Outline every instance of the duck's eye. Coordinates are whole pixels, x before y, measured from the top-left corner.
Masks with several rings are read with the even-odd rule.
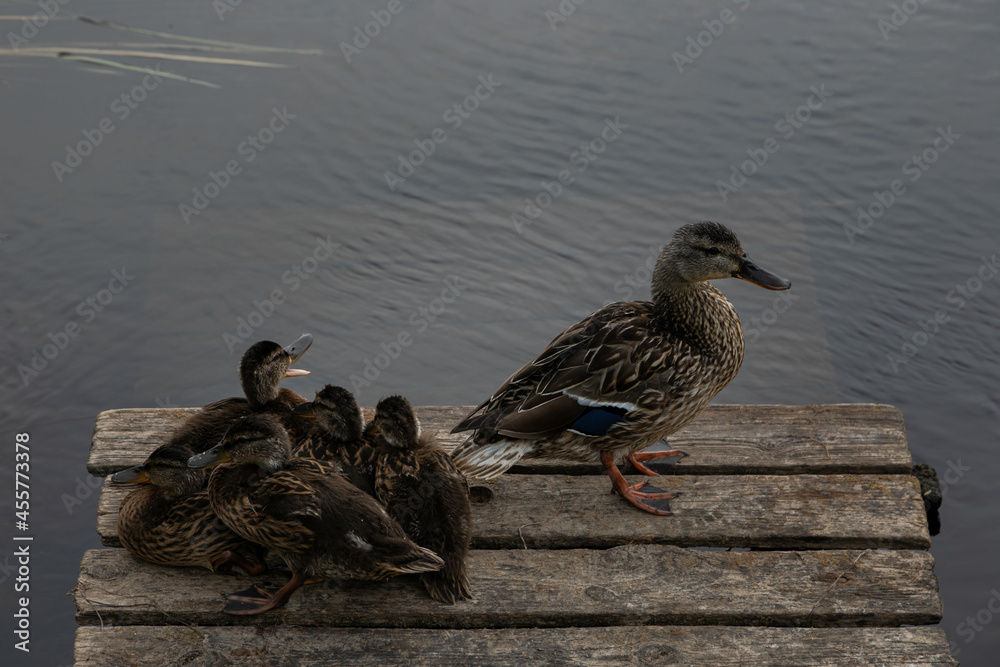
[[[719,255],[721,251],[718,247],[713,246],[706,249],[705,250],[708,255],[713,256]]]

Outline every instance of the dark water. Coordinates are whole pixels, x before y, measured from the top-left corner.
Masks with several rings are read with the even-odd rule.
[[[745,367],[719,402],[883,402],[902,408],[916,461],[933,464],[946,480],[941,532],[933,546],[945,609],[944,627],[963,665],[988,665],[1000,650],[1000,621],[988,607],[1000,586],[996,445],[999,435],[997,330],[1000,280],[989,266],[1000,249],[996,169],[1000,37],[994,4],[937,1],[906,6],[915,13],[886,35],[893,8],[885,2],[831,4],[772,2],[613,3],[591,0],[551,26],[559,2],[409,3],[348,63],[339,45],[388,3],[245,2],[220,20],[209,0],[155,5],[75,0],[63,10],[178,34],[261,45],[322,50],[322,55],[275,53],[200,54],[283,64],[282,70],[105,55],[216,83],[221,89],[147,78],[140,74],[51,59],[5,57],[1,62],[3,158],[0,264],[4,285],[3,475],[11,489],[15,433],[31,435],[31,656],[13,650],[11,546],[3,549],[3,653],[21,664],[70,664],[74,626],[71,598],[82,551],[100,546],[94,530],[96,495],[84,467],[96,413],[109,408],[200,405],[238,392],[234,367],[247,339],[290,341],[305,330],[318,339],[302,364],[314,375],[290,381],[305,394],[329,380],[357,388],[364,404],[397,390],[417,404],[475,404],[564,327],[608,301],[646,297],[651,257],[681,223],[710,217],[732,225],[755,260],[794,281],[788,302],[743,283],[720,285],[740,309],[749,343]],[[27,46],[131,48],[167,40],[53,19]],[[52,167],[89,136],[102,140],[69,172]],[[434,152],[411,171],[399,161],[419,148]],[[36,352],[53,357],[37,375],[22,376]],[[4,16],[34,13],[34,3],[6,2]],[[753,175],[731,181],[724,202],[719,187],[742,167]],[[179,205],[208,204],[186,221]],[[546,205],[540,216],[525,210],[527,197]],[[22,20],[3,20],[4,33],[21,30]],[[10,518],[13,494],[4,493],[0,508]],[[388,187],[387,170],[404,180]]]

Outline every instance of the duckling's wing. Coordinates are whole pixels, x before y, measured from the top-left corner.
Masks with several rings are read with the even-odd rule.
[[[671,335],[652,326],[652,304],[644,302],[610,304],[556,337],[542,353],[511,376],[490,399],[480,406],[456,427],[453,432],[476,429],[475,440],[480,444],[498,435],[521,439],[541,439],[570,429],[585,435],[602,435],[629,412],[635,409],[644,384],[655,376],[670,372],[677,357],[684,353]]]
[[[384,504],[388,503],[399,484],[406,480],[412,480],[416,478],[420,468],[418,460],[414,452],[384,445],[379,453],[375,470],[375,497]]]
[[[264,477],[248,494],[249,512],[260,531],[266,534],[266,541],[259,542],[273,549],[290,552],[303,552],[313,545],[316,522],[322,520],[321,502],[307,475],[295,471],[281,470]]]

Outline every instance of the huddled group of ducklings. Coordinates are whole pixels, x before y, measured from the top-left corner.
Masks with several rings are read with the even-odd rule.
[[[613,490],[638,509],[667,517],[674,494],[642,482],[629,486],[615,462],[620,455],[640,474],[656,477],[660,460],[687,455],[679,450],[644,451],[689,423],[738,373],[745,345],[737,311],[710,279],[739,278],[770,290],[788,290],[790,282],[759,267],[747,256],[734,232],[717,222],[700,222],[682,226],[661,252],[652,275],[652,300],[609,304],[559,334],[540,355],[523,366],[454,429],[473,433],[449,456],[424,435],[409,403],[398,395],[381,401],[367,427],[354,397],[344,389],[327,385],[311,403],[278,384],[284,377],[305,373],[290,368],[312,340],[305,335],[286,349],[268,341],[254,344],[241,360],[240,379],[246,397],[212,403],[183,424],[171,439],[142,465],[114,475],[119,483],[153,483],[129,495],[122,505],[118,526],[123,545],[138,557],[160,564],[218,567],[232,562],[252,573],[263,571],[262,550],[279,554],[292,573],[289,582],[274,594],[258,589],[228,596],[227,613],[256,614],[280,606],[307,580],[319,578],[382,579],[402,573],[419,573],[432,598],[449,603],[472,598],[464,563],[471,537],[467,476],[488,481],[502,474],[524,457],[600,462],[610,475]],[[207,480],[202,467],[218,465]]]
[[[246,396],[211,403],[182,424],[167,443],[154,450],[143,464],[114,474],[113,483],[144,485],[125,497],[118,516],[118,533],[123,546],[138,558],[162,565],[206,567],[214,571],[232,563],[255,575],[264,573],[267,551],[280,557],[292,574],[286,584],[273,594],[258,586],[228,596],[224,612],[241,615],[258,614],[282,606],[301,585],[319,579],[383,580],[401,574],[418,574],[431,597],[447,604],[472,598],[465,563],[471,537],[471,516],[467,480],[429,434],[424,434],[409,402],[399,395],[381,399],[369,424],[351,392],[328,384],[310,402],[278,383],[284,378],[307,373],[290,367],[310,345],[312,337],[305,334],[287,348],[266,340],[250,346],[240,362],[240,381]]]

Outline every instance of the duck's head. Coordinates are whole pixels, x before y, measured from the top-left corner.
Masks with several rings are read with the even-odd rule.
[[[182,496],[197,492],[204,486],[205,474],[204,470],[191,469],[186,465],[191,453],[187,448],[170,445],[163,445],[153,451],[143,464],[115,473],[111,479],[113,483],[120,485],[138,485],[151,484],[159,488],[168,497]]]
[[[327,384],[324,388],[317,392],[314,401],[297,405],[293,411],[302,416],[315,418],[316,422],[325,432],[338,441],[346,442],[355,441],[361,438],[363,430],[363,416],[355,398],[350,392],[342,387]]]
[[[403,449],[411,447],[418,441],[421,431],[420,423],[415,414],[411,405],[405,398],[397,395],[382,399],[376,407],[372,425],[389,445]]]
[[[291,344],[285,347],[271,341],[260,341],[251,346],[244,354],[241,360],[239,370],[240,382],[246,397],[252,406],[257,407],[278,397],[280,380],[289,377],[307,375],[310,371],[290,368],[309,347],[313,339],[311,335],[304,334]]]
[[[187,460],[187,465],[193,468],[213,467],[222,463],[232,462],[242,464],[253,464],[268,472],[273,472],[281,468],[291,456],[291,444],[287,433],[281,424],[275,419],[266,414],[255,414],[242,417],[234,421],[225,434],[221,442],[212,448]]]
[[[682,226],[675,234],[670,244],[664,247],[654,271],[653,284],[654,295],[659,290],[669,289],[680,283],[690,284],[724,278],[739,278],[770,290],[785,290],[791,286],[791,282],[759,267],[748,257],[736,235],[724,225],[714,222],[699,222]]]

